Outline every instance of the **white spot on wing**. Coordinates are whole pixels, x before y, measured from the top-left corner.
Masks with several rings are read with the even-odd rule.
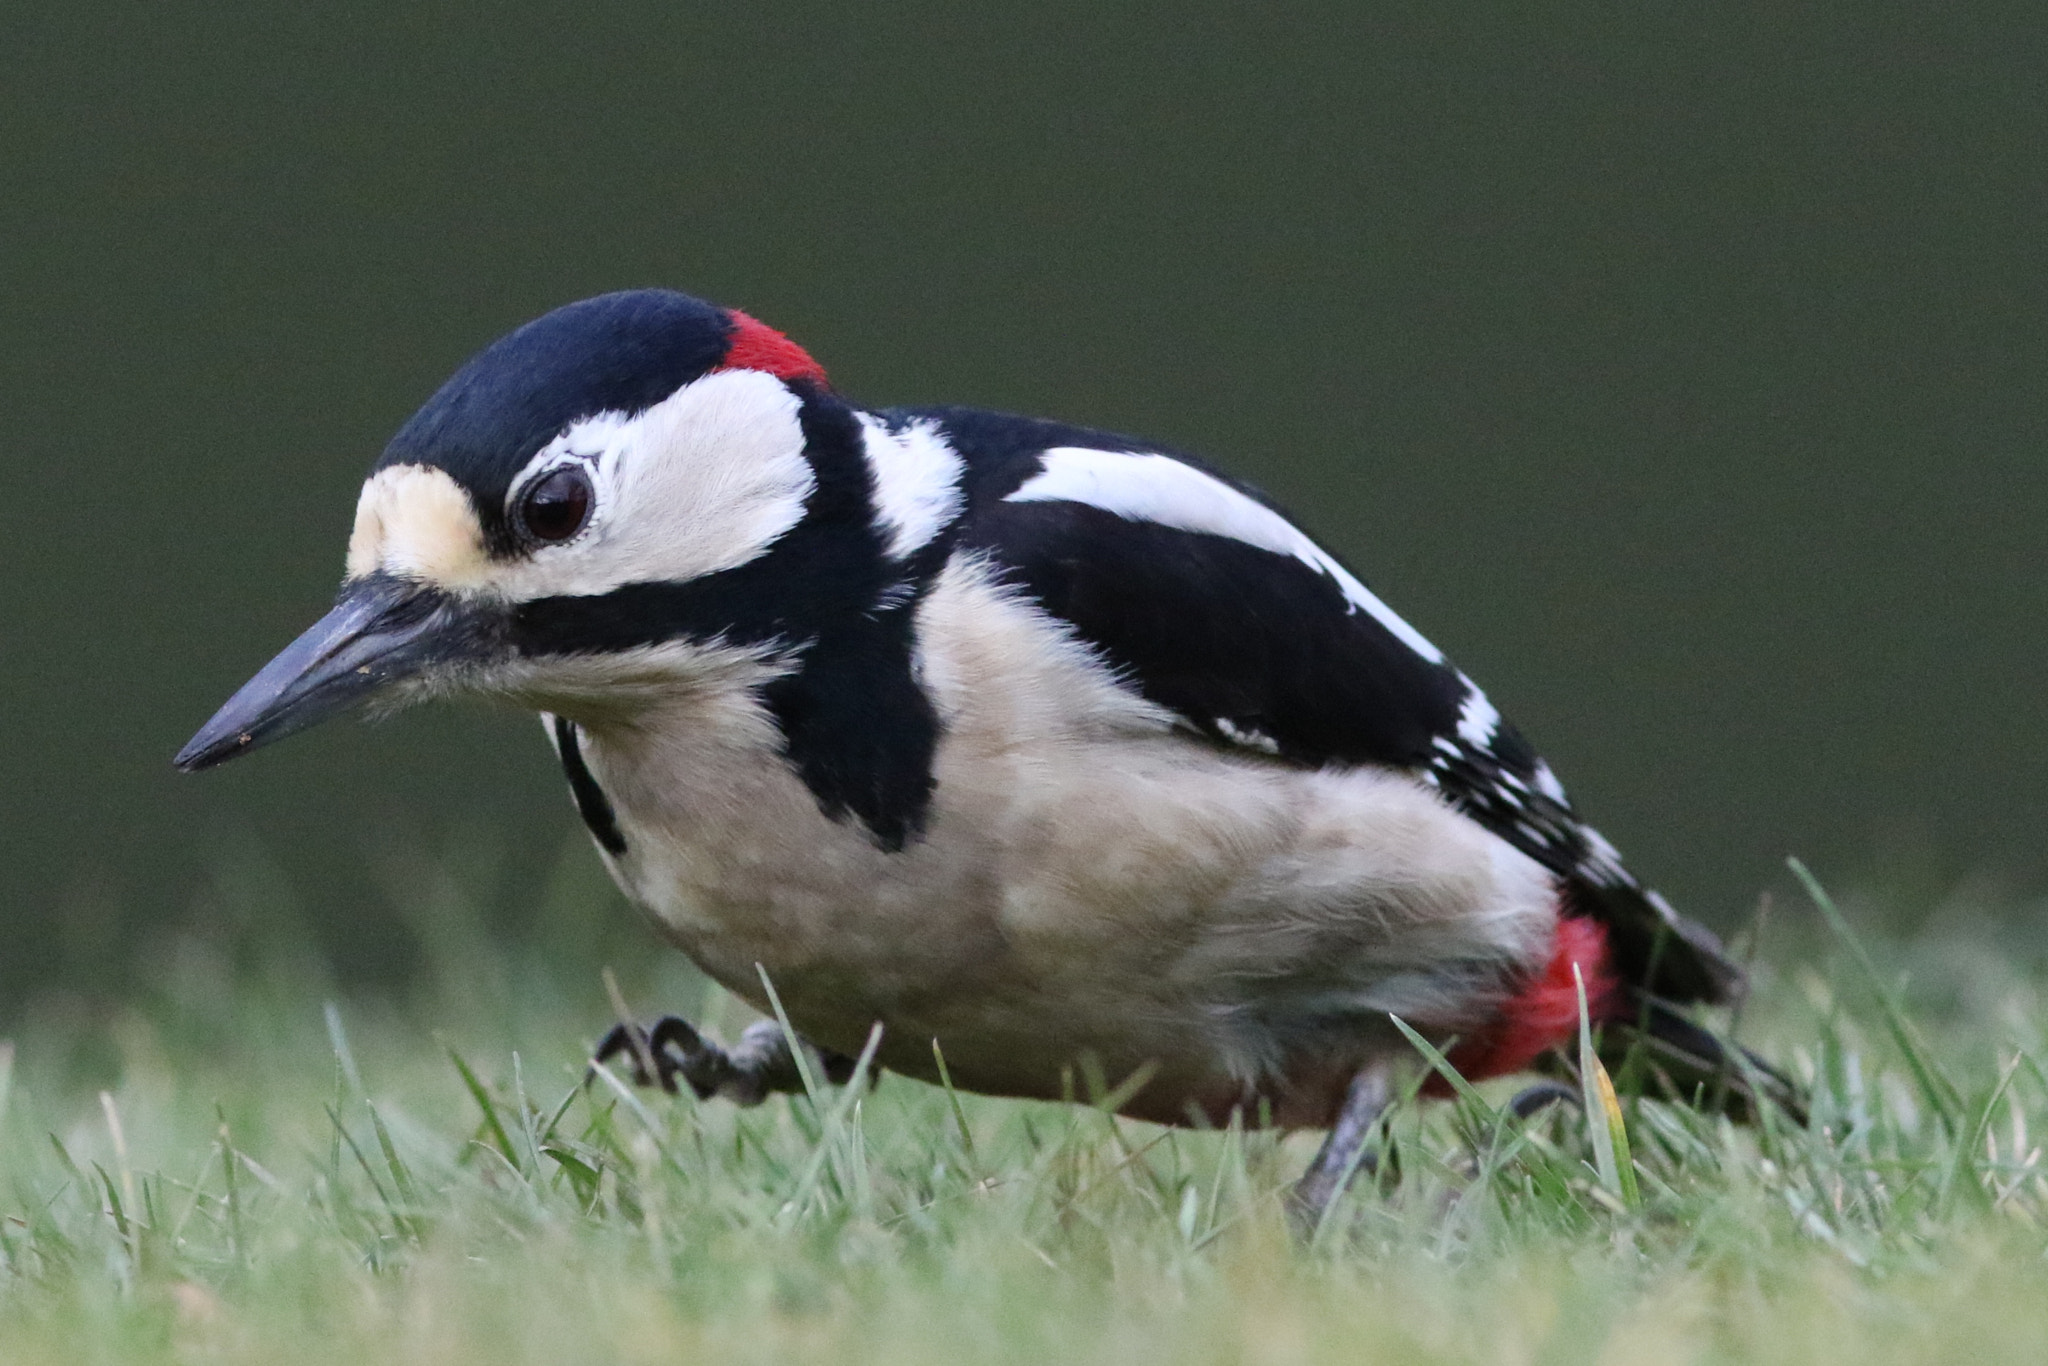
[[[1232,743],[1276,756],[1279,752],[1278,743],[1271,737],[1255,730],[1238,726],[1228,718],[1217,717],[1214,722],[1217,731]]]
[[[899,581],[885,587],[878,595],[870,614],[877,615],[899,609],[914,598],[917,588],[913,583]]]
[[[1489,748],[1496,734],[1500,720],[1500,714],[1483,692],[1460,674],[1467,691],[1461,706],[1457,730],[1459,737],[1474,748],[1483,750]]]
[[[1441,663],[1443,653],[1405,622],[1344,567],[1278,513],[1211,476],[1164,455],[1116,452],[1079,447],[1056,447],[1041,454],[1042,472],[1024,483],[1005,501],[1067,501],[1084,503],[1124,517],[1191,532],[1222,536],[1300,561],[1334,580],[1352,609],[1365,611],[1410,649],[1430,663]]]
[[[1624,885],[1628,880],[1622,869],[1619,851],[1596,830],[1589,827],[1580,827],[1587,847],[1587,854],[1580,866],[1580,873],[1594,881],[1609,885]]]
[[[861,414],[866,459],[872,472],[877,518],[888,539],[888,555],[900,561],[931,541],[960,514],[963,504],[960,482],[964,464],[932,422],[915,421],[893,431],[872,415]]]
[[[1546,762],[1539,761],[1536,767],[1534,776],[1537,789],[1554,801],[1563,803],[1568,799],[1565,790]]]

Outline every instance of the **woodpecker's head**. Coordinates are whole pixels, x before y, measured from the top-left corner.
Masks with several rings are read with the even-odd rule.
[[[821,368],[793,342],[749,317],[673,292],[644,290],[607,295],[560,308],[501,339],[467,362],[399,431],[364,483],[348,548],[346,577],[335,607],[244,686],[176,757],[181,769],[205,769],[365,701],[396,705],[425,696],[478,692],[573,716],[597,716],[705,668],[713,656],[750,658],[777,677],[807,671],[811,656],[876,658],[878,625],[907,652],[907,559],[875,505],[871,444],[880,426],[832,395]]]

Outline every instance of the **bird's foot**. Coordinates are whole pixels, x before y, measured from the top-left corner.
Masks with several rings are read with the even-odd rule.
[[[773,1093],[801,1093],[804,1083],[787,1035],[774,1020],[758,1021],[743,1031],[738,1042],[728,1048],[706,1037],[681,1017],[665,1016],[648,1028],[620,1023],[605,1035],[594,1052],[592,1064],[601,1064],[623,1054],[630,1062],[633,1082],[642,1086],[656,1085],[673,1094],[679,1091],[679,1078],[701,1100],[721,1096],[743,1106],[757,1105]],[[852,1078],[855,1060],[804,1042],[815,1068],[832,1084],[843,1084]]]

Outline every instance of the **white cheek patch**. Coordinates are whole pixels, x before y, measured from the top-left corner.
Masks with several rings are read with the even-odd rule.
[[[602,594],[630,583],[689,580],[746,563],[764,553],[801,520],[815,483],[798,417],[800,402],[778,379],[759,371],[729,371],[707,375],[632,418],[606,412],[578,423],[535,455],[511,486],[514,503],[540,472],[580,456],[591,468],[597,496],[588,529],[562,545],[537,547],[526,561],[500,566],[497,589],[513,599]]]
[[[887,553],[899,562],[927,544],[959,515],[965,502],[960,483],[964,468],[961,458],[932,423],[917,420],[893,432],[873,415],[860,414],[866,458],[872,478],[878,526],[887,540]]]
[[[1208,474],[1164,455],[1107,451],[1080,447],[1057,447],[1041,454],[1042,472],[1027,481],[1005,501],[1067,501],[1087,504],[1125,518],[1197,533],[1221,536],[1298,560],[1333,580],[1353,610],[1363,610],[1405,645],[1431,664],[1443,662],[1443,653],[1383,603],[1367,587],[1284,517]]]
[[[445,471],[418,465],[400,465],[378,471],[363,485],[347,555],[346,574],[352,580],[378,571],[456,591],[473,591],[487,587],[496,570],[486,553],[481,523],[467,493]]]

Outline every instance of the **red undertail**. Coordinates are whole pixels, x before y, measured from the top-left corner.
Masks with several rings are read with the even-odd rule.
[[[1494,1020],[1480,1031],[1465,1038],[1448,1055],[1450,1063],[1467,1079],[1475,1080],[1523,1071],[1549,1048],[1570,1044],[1576,1035],[1579,1018],[1574,963],[1585,981],[1589,1018],[1599,1023],[1617,998],[1619,984],[1610,971],[1605,927],[1585,917],[1559,916],[1550,960],[1504,1002]],[[1423,1094],[1441,1096],[1449,1094],[1448,1082],[1432,1075]]]

